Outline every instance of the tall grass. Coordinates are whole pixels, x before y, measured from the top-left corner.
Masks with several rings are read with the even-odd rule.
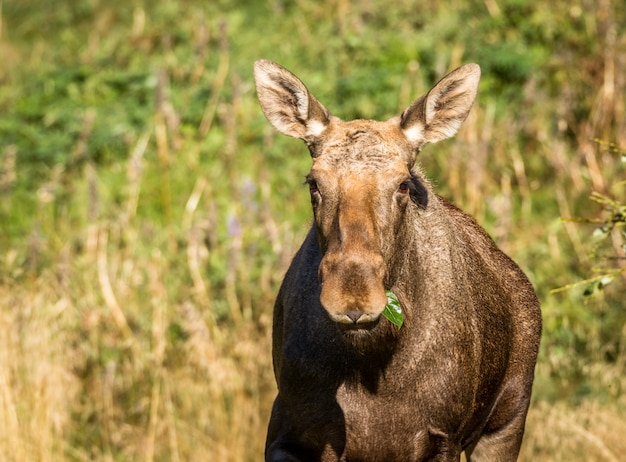
[[[251,2],[244,8],[236,2],[92,2],[82,3],[28,1],[0,3],[0,83],[0,349],[0,461],[260,460],[271,403],[275,390],[271,361],[271,309],[278,284],[311,218],[302,184],[310,159],[299,142],[275,136],[256,104],[251,72],[253,59],[269,57],[295,70],[331,111],[340,117],[390,117],[403,109],[449,69],[463,62],[478,61],[484,69],[480,99],[456,139],[424,150],[420,159],[442,192],[475,216],[530,275],[543,303],[545,331],[522,460],[621,460],[626,452],[622,436],[626,425],[623,284],[614,283],[596,297],[583,297],[583,288],[552,295],[550,290],[586,278],[595,262],[590,258],[592,229],[559,218],[602,214],[588,197],[592,191],[623,199],[624,168],[609,143],[625,147],[626,53],[621,2],[452,2],[446,7],[406,2]],[[613,241],[616,257],[625,256],[618,236]]]

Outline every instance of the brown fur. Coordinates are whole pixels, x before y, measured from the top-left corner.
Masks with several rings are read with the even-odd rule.
[[[331,115],[293,74],[274,63],[263,60],[254,64],[259,100],[268,119],[282,133],[305,140],[314,161],[308,177],[315,222],[285,276],[274,308],[273,357],[278,390],[267,434],[266,457],[267,461],[458,461],[463,450],[471,461],[515,461],[519,452],[530,397],[541,330],[540,306],[530,283],[515,263],[500,251],[476,221],[436,194],[415,162],[422,146],[454,135],[473,104],[480,75],[478,65],[466,65],[449,74],[399,116],[385,122],[362,120],[344,122]],[[391,289],[400,300],[406,320],[399,330],[381,315],[386,303],[385,289]]]

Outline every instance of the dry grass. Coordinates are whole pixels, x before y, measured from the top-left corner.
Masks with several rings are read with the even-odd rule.
[[[520,460],[524,461],[539,460],[543,462],[578,461],[598,461],[615,462],[623,460],[626,450],[626,423],[622,407],[602,405],[594,402],[587,402],[574,408],[559,403],[555,404],[541,403],[532,408],[527,419],[527,429]]]
[[[0,439],[0,459],[10,461],[51,461],[64,460],[69,428],[73,425],[70,411],[80,392],[80,384],[73,370],[76,363],[76,352],[71,346],[67,333],[68,323],[72,323],[71,303],[42,278],[26,287],[0,287],[0,304],[3,308],[0,314],[0,381],[0,424],[3,430]]]
[[[262,453],[264,429],[273,386],[271,369],[268,319],[262,318],[257,322],[241,321],[234,330],[219,326],[193,301],[173,303],[165,281],[168,265],[156,249],[148,261],[112,256],[99,247],[93,255],[84,255],[80,264],[70,263],[70,268],[47,273],[24,285],[0,286],[0,330],[4,333],[0,338],[0,455],[2,461],[121,460],[164,460],[181,461],[202,459],[231,461],[254,460]],[[149,324],[143,334],[135,323],[141,312],[148,312]],[[9,256],[4,261],[6,270],[13,270]],[[184,334],[185,342],[173,337]],[[101,228],[99,245],[104,245]],[[171,332],[174,325],[181,333]],[[118,301],[124,300],[123,311]]]

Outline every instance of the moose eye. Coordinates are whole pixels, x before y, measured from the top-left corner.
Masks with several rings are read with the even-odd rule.
[[[398,186],[397,192],[400,194],[407,194],[409,191],[409,182],[407,181],[405,181]]]
[[[309,186],[310,193],[313,194],[319,191],[318,186],[316,181],[309,179],[307,182]]]

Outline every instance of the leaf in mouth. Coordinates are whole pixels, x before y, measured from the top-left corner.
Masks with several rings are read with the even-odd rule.
[[[391,322],[399,328],[402,327],[404,319],[401,306],[395,294],[392,291],[388,290],[386,291],[387,299],[387,304],[382,314]]]

